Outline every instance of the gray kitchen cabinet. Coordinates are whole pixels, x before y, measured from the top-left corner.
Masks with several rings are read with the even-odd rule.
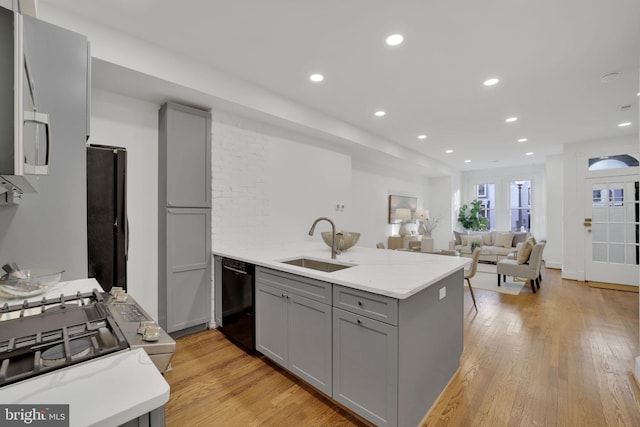
[[[210,316],[211,293],[210,244],[210,210],[201,208],[172,208],[167,210],[166,249],[166,269],[165,273],[167,278],[166,297],[166,328],[169,333],[208,323]]]
[[[398,368],[398,327],[375,319],[382,317],[388,319],[390,312],[392,321],[397,319],[397,299],[377,295],[336,285],[334,289],[333,330],[333,398],[360,415],[380,426],[397,426]]]
[[[330,299],[331,295],[331,284],[282,272],[261,268],[256,270],[256,349],[264,355],[323,392],[330,396],[332,391],[332,360],[331,345],[332,327]]]
[[[397,416],[398,367],[398,329],[394,326],[336,308],[333,308],[333,398],[357,413],[381,426],[395,425]]]
[[[161,168],[160,172],[163,190],[161,203],[169,207],[211,207],[211,113],[179,104],[169,102],[162,105],[160,112],[160,144],[162,148],[160,162]]]
[[[377,426],[412,427],[418,425],[457,370],[463,346],[463,270],[458,270],[405,299],[399,299],[262,267],[256,267],[256,349],[270,359],[287,369],[349,409]]]
[[[10,191],[0,195],[0,260],[15,260],[20,266],[55,266],[65,270],[64,280],[87,278],[87,272],[86,151],[90,80],[90,58],[87,37],[25,15],[24,20],[25,52],[28,56],[30,76],[34,83],[36,111],[49,114],[51,135],[50,169],[47,176],[34,177],[39,193],[13,197],[12,189],[17,183],[0,179],[0,186],[8,187]],[[6,80],[7,73],[13,77],[15,63],[11,57],[5,57],[6,48],[12,48],[13,16],[7,21],[0,18],[0,117],[0,175],[15,175],[15,170],[7,171],[3,165],[8,161],[10,170],[14,168],[16,160],[26,158],[22,155],[16,158],[14,130],[19,128],[14,122],[14,79]],[[40,125],[39,142],[44,143],[44,126]],[[0,15],[6,17],[9,12],[0,6]],[[42,159],[47,156],[47,151],[41,146]],[[14,185],[5,186],[1,182],[10,182]],[[23,109],[34,105],[23,104]],[[25,97],[31,98],[28,89]]]
[[[158,277],[159,286],[158,309],[159,324],[175,337],[206,328],[211,318],[211,185],[210,131],[211,117],[210,112],[173,103],[164,103],[159,112],[159,187],[158,200],[159,204]]]
[[[333,293],[333,398],[359,415],[379,426],[417,426],[458,368],[463,342],[462,312],[463,308],[463,274],[460,270],[408,298],[400,300],[334,284]],[[440,297],[443,288],[444,297]]]

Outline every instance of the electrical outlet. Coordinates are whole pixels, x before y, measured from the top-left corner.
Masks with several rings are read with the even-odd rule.
[[[441,287],[439,291],[439,299],[441,300],[446,297],[446,287]]]

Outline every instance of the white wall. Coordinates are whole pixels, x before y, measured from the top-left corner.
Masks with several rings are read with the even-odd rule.
[[[561,269],[563,261],[563,253],[564,231],[563,221],[564,213],[564,199],[565,195],[564,186],[563,159],[562,155],[548,156],[546,159],[546,174],[545,178],[547,183],[554,183],[546,186],[547,202],[546,210],[547,226],[547,235],[554,237],[548,241],[544,251],[545,267]]]
[[[432,178],[429,179],[428,196],[425,207],[429,209],[432,218],[439,218],[439,222],[437,228],[433,231],[432,236],[434,240],[434,249],[448,249],[449,242],[453,237],[452,231],[456,226],[457,211],[460,205],[459,194],[460,196],[460,180],[461,174],[455,174],[451,176]]]
[[[94,88],[92,92],[91,137],[88,143],[124,147],[127,151],[127,198],[130,233],[129,255],[127,267],[128,290],[150,315],[157,319],[157,283],[158,257],[157,238],[158,224],[157,220],[158,188],[158,115],[159,105],[149,103],[99,90]]]
[[[389,195],[416,197],[418,209],[423,208],[427,193],[427,179],[421,179],[409,180],[403,177],[397,177],[377,174],[371,171],[357,169],[352,170],[354,217],[354,230],[362,233],[358,244],[362,246],[375,247],[376,243],[382,242],[387,248],[388,244],[387,237],[393,234],[394,229],[388,224],[389,210]]]
[[[322,215],[333,219],[338,229],[350,230],[353,207],[351,197],[351,157],[314,146],[297,142],[296,135],[288,134],[283,130],[218,111],[214,111],[212,129],[212,169],[213,197],[212,224],[213,248],[269,242],[286,243],[308,239],[320,240],[319,231],[330,231],[329,224],[320,224],[315,235],[310,238],[307,233],[314,220]],[[344,211],[336,211],[334,206],[339,203],[345,205]]]

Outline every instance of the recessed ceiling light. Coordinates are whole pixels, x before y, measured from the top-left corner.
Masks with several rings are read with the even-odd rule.
[[[517,121],[519,119],[516,117],[510,117],[505,120],[505,121],[509,123]]]
[[[452,149],[449,149],[444,152],[448,154],[453,153],[453,150]]]
[[[427,138],[427,135],[423,134],[422,134],[418,136],[418,139],[423,140]]]
[[[395,34],[388,36],[386,40],[387,45],[392,46],[396,46],[402,43],[403,41],[403,36],[399,34]]]
[[[315,74],[310,75],[309,79],[313,82],[319,82],[323,81],[324,77],[322,74],[315,73]]]
[[[468,159],[463,161],[465,162],[463,163],[469,163],[472,161]]]
[[[640,92],[639,93],[638,91],[637,96],[640,96]]]
[[[620,123],[619,122],[618,127],[624,127],[629,126],[633,123],[629,122],[622,122],[624,123]]]
[[[525,153],[525,155],[530,156],[534,154],[533,152],[529,152]]]
[[[526,138],[522,138],[518,139],[518,142],[523,143],[523,142],[527,142],[529,140]]]
[[[386,115],[386,112],[384,111],[377,111],[373,114],[378,117],[382,117]]]
[[[499,79],[497,78],[491,78],[484,81],[484,83],[485,86],[492,86],[498,83],[499,81]]]

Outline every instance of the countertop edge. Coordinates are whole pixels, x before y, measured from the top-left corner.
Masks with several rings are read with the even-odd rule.
[[[441,265],[443,263],[434,260],[447,261],[451,264],[451,268],[439,274],[434,275],[416,284],[393,290],[370,286],[362,281],[341,279],[339,272],[329,273],[287,264],[278,261],[292,258],[298,256],[305,256],[319,259],[317,253],[301,253],[297,251],[285,256],[277,256],[273,259],[248,255],[244,255],[242,249],[234,249],[230,250],[214,248],[211,255],[230,258],[263,267],[298,275],[309,278],[360,290],[401,300],[408,298],[436,283],[454,273],[465,268],[471,262],[471,258],[449,257],[445,258],[445,255],[438,255],[407,252],[405,256],[399,251],[384,250],[392,253],[396,257],[409,257],[413,254]],[[332,260],[323,256],[322,260],[344,264],[351,264],[346,253],[338,259]],[[399,263],[395,265],[389,265],[388,268],[403,269],[403,264]],[[356,266],[367,268],[366,264]],[[380,249],[371,249],[375,251],[383,251]]]

